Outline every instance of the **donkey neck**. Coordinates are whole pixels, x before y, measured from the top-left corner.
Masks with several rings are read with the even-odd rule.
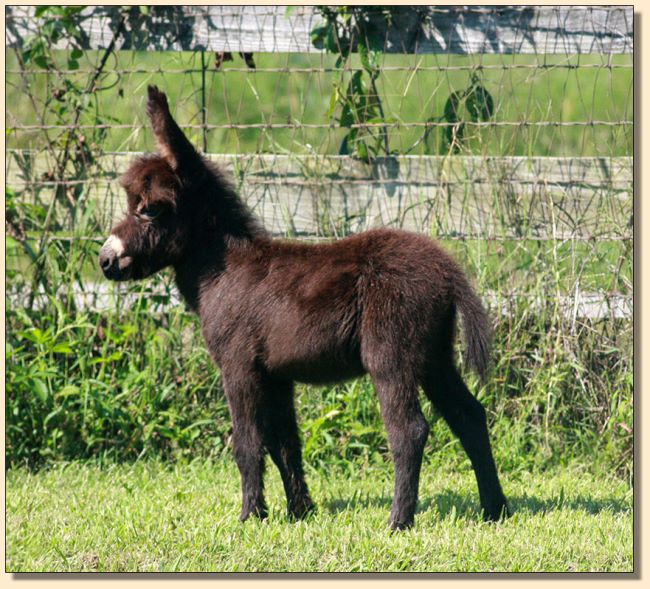
[[[199,240],[188,247],[184,255],[174,266],[176,284],[181,294],[193,311],[198,313],[201,293],[211,285],[218,281],[226,268],[226,259],[233,250],[242,247],[250,246],[251,240],[225,234],[221,235],[214,235],[210,242]]]
[[[176,274],[176,283],[182,295],[193,310],[197,313],[202,290],[219,279],[225,268],[225,261],[229,253],[236,249],[270,241],[271,237],[245,205],[232,187],[219,176],[215,174],[208,185],[197,191],[199,198],[203,199],[200,206],[195,209],[188,235],[188,240],[184,253],[174,267]]]

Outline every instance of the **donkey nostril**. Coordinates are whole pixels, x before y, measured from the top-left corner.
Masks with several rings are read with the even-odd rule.
[[[101,253],[100,256],[99,261],[101,269],[104,271],[108,270],[111,266],[113,262],[114,258],[114,256],[106,253]]]

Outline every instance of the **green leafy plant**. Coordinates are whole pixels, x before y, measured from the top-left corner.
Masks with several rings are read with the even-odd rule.
[[[447,149],[454,153],[459,152],[466,135],[466,122],[486,122],[494,115],[494,102],[492,96],[482,84],[478,76],[473,74],[469,86],[465,90],[452,92],[446,101],[442,118],[448,125],[444,127],[444,131]]]
[[[466,144],[470,137],[467,133],[467,122],[478,123],[489,121],[494,115],[495,108],[493,97],[483,84],[479,76],[474,72],[467,89],[452,91],[445,103],[442,116],[432,117],[427,120],[428,123],[441,123],[442,132],[441,150],[443,154],[448,153],[459,153]],[[426,148],[426,153],[433,153],[430,143],[430,135],[434,125],[427,127],[422,137],[407,151],[411,151],[424,140]]]
[[[79,70],[80,62],[84,55],[85,34],[79,24],[83,6],[40,6],[35,9],[35,17],[40,19],[37,32],[25,41],[23,47],[15,49],[17,60],[22,71],[24,84],[28,88],[27,75],[33,68],[48,71],[47,92],[41,109],[31,92],[27,92],[35,112],[40,112],[41,124],[51,120],[64,127],[59,134],[53,136],[44,130],[46,149],[51,156],[51,168],[42,174],[40,179],[48,183],[48,188],[44,189],[42,185],[34,190],[30,185],[20,191],[9,189],[14,204],[6,224],[8,230],[32,260],[32,293],[41,285],[46,292],[51,288],[48,255],[66,254],[66,247],[49,248],[48,236],[78,223],[87,231],[89,220],[86,199],[87,191],[83,180],[102,171],[97,168],[96,154],[100,151],[106,132],[105,124],[115,120],[109,115],[101,115],[97,105],[97,93],[109,87],[101,85],[108,58],[115,50],[115,41],[123,33],[124,15],[118,23],[110,43],[86,78],[65,73],[63,67],[72,72]],[[26,181],[33,178],[32,158],[30,154],[17,157],[16,161]],[[81,131],[78,127],[83,115],[90,115],[94,124],[89,130]],[[65,65],[61,64],[60,53],[55,47],[62,42],[66,42]],[[26,227],[38,234],[37,244],[30,243]],[[66,266],[65,260],[61,260],[56,266]],[[65,206],[65,215],[58,210]],[[28,306],[34,303],[31,295]],[[33,205],[28,204],[29,200],[36,201]]]
[[[316,26],[311,33],[311,40],[315,47],[339,55],[334,65],[341,73],[334,83],[327,116],[331,119],[338,112],[337,122],[340,126],[349,130],[343,138],[339,151],[340,155],[351,155],[367,162],[380,155],[390,155],[389,140],[386,123],[390,122],[385,114],[377,86],[377,80],[381,72],[380,59],[385,46],[387,30],[393,22],[395,8],[386,7],[355,7],[347,6],[331,7],[321,6],[317,8],[325,20],[325,24]],[[418,145],[424,141],[430,154],[429,136],[434,126],[440,126],[443,132],[442,153],[459,153],[467,139],[467,122],[486,122],[494,116],[494,99],[475,72],[467,89],[452,92],[446,101],[442,116],[428,118],[428,123],[444,123],[426,127],[422,137],[404,153],[409,153]],[[358,53],[362,68],[348,76],[353,51]]]
[[[82,57],[83,53],[81,46],[82,33],[76,18],[85,6],[44,6],[35,7],[35,17],[43,19],[40,24],[38,32],[27,40],[22,51],[22,59],[25,65],[34,64],[41,69],[56,70],[56,65],[51,52],[53,47],[61,40],[65,38],[72,48],[67,60],[67,67],[72,70],[80,69],[78,59]]]
[[[388,130],[384,125],[387,121],[377,86],[377,80],[380,74],[380,59],[385,43],[385,28],[391,24],[393,9],[384,7],[365,7],[341,6],[332,8],[321,6],[317,8],[325,20],[325,24],[315,27],[310,36],[315,47],[339,55],[334,65],[340,72],[338,79],[334,82],[327,117],[332,118],[338,110],[338,122],[340,126],[349,129],[341,143],[339,154],[357,157],[366,162],[381,154],[390,155]],[[348,78],[351,56],[354,51],[358,52],[362,67]]]

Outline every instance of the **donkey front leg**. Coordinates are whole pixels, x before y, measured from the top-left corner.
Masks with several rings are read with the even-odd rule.
[[[242,495],[243,502],[240,521],[246,521],[251,515],[264,519],[268,514],[263,492],[263,480],[265,452],[263,430],[263,392],[261,376],[252,369],[248,371],[239,366],[235,371],[223,370],[224,386],[233,424],[233,451],[235,460],[241,475]]]
[[[288,514],[291,519],[303,519],[314,511],[315,507],[308,491],[302,464],[301,446],[294,405],[294,397],[293,382],[274,382],[268,389],[269,394],[266,398],[266,412],[268,416],[265,439],[269,452],[281,475],[287,499]]]

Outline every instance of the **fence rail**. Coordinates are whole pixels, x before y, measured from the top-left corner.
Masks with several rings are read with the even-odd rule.
[[[6,7],[6,44],[9,48],[7,122],[9,128],[6,179],[16,198],[15,234],[25,240],[15,251],[14,268],[49,248],[61,255],[81,244],[94,269],[96,244],[123,213],[126,201],[117,179],[135,157],[152,145],[143,103],[146,84],[157,83],[167,91],[175,118],[195,144],[231,175],[244,199],[274,235],[325,240],[379,226],[402,227],[450,240],[481,278],[481,288],[498,308],[511,315],[518,301],[529,300],[536,309],[544,307],[548,282],[565,318],[629,319],[632,313],[633,165],[633,10],[631,6],[477,7],[417,6],[391,9],[392,26],[381,15],[368,15],[385,40],[373,82],[364,99],[381,101],[382,116],[342,121],[354,74],[371,78],[358,54],[336,66],[336,57],[313,45],[311,32],[324,22],[316,7],[218,6],[87,7],[74,16],[77,33],[71,46],[63,39],[52,45],[68,52],[54,52],[40,65],[25,60],[21,52],[41,31],[41,26],[58,18],[54,10],[37,17],[35,6]],[[365,161],[346,155],[353,134],[365,141],[383,136],[381,148]],[[494,100],[489,116],[470,116],[466,99],[478,86]],[[26,281],[12,299],[47,297],[47,286]],[[105,295],[94,282],[74,295],[82,298]],[[446,116],[453,96],[460,101],[460,119]],[[232,63],[212,59],[207,52],[233,52]],[[460,148],[448,138],[462,126],[465,131]],[[234,53],[257,53],[254,64]],[[72,69],[68,57],[81,54]]]
[[[405,156],[375,159],[371,165],[340,155],[314,157],[258,154],[211,155],[210,158],[236,178],[244,198],[274,234],[311,237],[344,235],[377,226],[395,226],[413,230],[453,236],[507,239],[631,239],[633,207],[633,158],[561,158]],[[86,185],[86,202],[93,202],[107,230],[123,212],[125,202],[115,179],[139,153],[112,153],[93,160],[96,172],[92,177],[74,181],[70,185]],[[11,151],[7,159],[6,176],[10,185],[18,189],[29,186],[40,191],[40,198],[48,201],[59,182],[44,179],[56,160],[51,154]]]
[[[153,313],[164,313],[184,304],[178,292],[168,284],[157,284],[151,288],[141,289],[105,282],[73,284],[69,288],[60,288],[56,296],[65,299],[70,288],[77,308],[103,312],[112,310],[119,306],[123,310],[139,304],[143,295],[152,301],[150,306]],[[570,295],[561,295],[554,302],[559,307],[559,311],[566,320],[574,320],[633,319],[633,302],[630,296],[614,293],[575,292]],[[547,299],[530,293],[516,293],[486,292],[483,297],[485,304],[496,314],[508,317],[516,314],[516,305],[524,299],[538,311],[549,305]],[[25,306],[29,303],[30,293],[19,290],[9,290],[6,295],[13,305]],[[35,295],[34,304],[36,308],[47,306],[52,295],[40,287]]]
[[[631,6],[538,6],[516,7],[417,6],[394,10],[392,26],[388,27],[379,19],[375,25],[384,29],[384,51],[393,53],[528,54],[632,53],[633,49],[633,10]],[[166,50],[248,52],[316,52],[309,35],[321,18],[312,6],[295,7],[288,14],[285,6],[151,6],[146,14],[135,7],[126,13],[119,6],[96,6],[85,9],[81,14],[80,26],[84,34],[83,49],[100,49],[110,46],[117,25],[124,18],[124,32],[115,49],[130,50]],[[39,28],[39,19],[34,17],[35,8],[28,6],[7,6],[6,11],[7,34],[6,43],[11,46],[19,45]],[[66,48],[66,43],[62,41],[59,48]]]

